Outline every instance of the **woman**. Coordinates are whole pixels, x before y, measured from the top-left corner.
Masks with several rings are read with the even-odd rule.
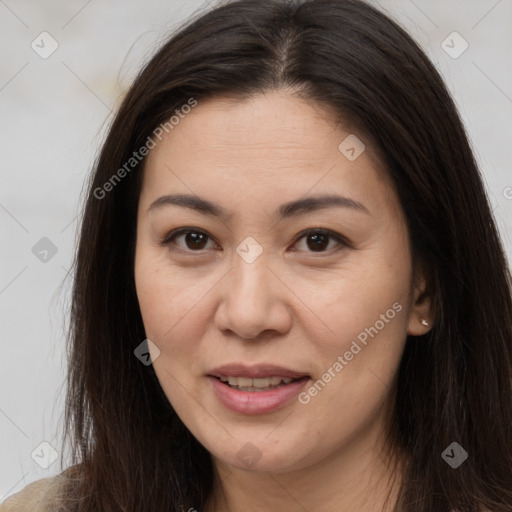
[[[213,511],[299,510],[332,511],[512,511],[512,313],[510,276],[484,187],[457,111],[438,73],[412,39],[385,15],[359,0],[279,1],[242,0],[219,7],[190,22],[169,40],[143,69],[124,99],[107,136],[90,183],[75,265],[65,438],[71,441],[72,466],[59,476],[34,483],[6,502],[2,510],[23,510],[35,494],[40,510]]]

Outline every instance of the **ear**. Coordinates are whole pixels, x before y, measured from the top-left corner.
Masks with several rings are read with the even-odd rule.
[[[413,296],[412,303],[409,315],[408,330],[408,335],[419,336],[426,334],[432,327],[434,322],[432,288],[430,285],[431,280],[431,276],[428,271],[427,265],[418,262],[415,266],[414,272],[412,292]]]

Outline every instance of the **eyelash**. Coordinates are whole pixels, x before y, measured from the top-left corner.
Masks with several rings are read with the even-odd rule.
[[[303,238],[313,234],[319,234],[324,235],[336,241],[339,245],[337,248],[324,251],[305,251],[314,254],[330,254],[334,252],[337,252],[343,248],[352,247],[348,240],[337,233],[333,231],[321,228],[310,228],[299,233],[293,244],[294,245]],[[160,245],[169,247],[170,250],[191,253],[197,253],[201,254],[205,249],[195,251],[190,249],[174,248],[170,247],[176,238],[182,235],[193,233],[205,235],[208,239],[214,241],[205,231],[195,228],[180,228],[165,235],[160,241]]]

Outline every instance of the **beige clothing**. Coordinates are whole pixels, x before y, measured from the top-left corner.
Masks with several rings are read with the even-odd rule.
[[[56,475],[56,476],[40,479],[27,485],[18,492],[10,496],[0,504],[0,512],[51,512],[60,509],[52,500],[57,493],[63,480],[63,475]]]

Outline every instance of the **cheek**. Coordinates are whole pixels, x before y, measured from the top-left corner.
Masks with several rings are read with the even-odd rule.
[[[194,351],[202,338],[202,332],[205,322],[206,293],[215,283],[215,278],[209,273],[199,271],[194,273],[189,269],[185,269],[170,265],[164,250],[160,252],[140,248],[137,253],[135,272],[136,292],[147,337],[158,346],[163,356],[176,355],[190,353]]]
[[[182,289],[178,279],[172,279],[172,286],[168,276],[157,270],[143,270],[138,275],[136,282],[137,292],[141,313],[146,330],[147,336],[159,345],[165,345],[171,340],[180,323],[186,316],[187,311],[191,309],[196,294],[190,289]]]
[[[395,261],[381,253],[371,250],[362,257],[336,281],[322,287],[316,312],[330,329],[323,328],[324,335],[315,337],[313,331],[309,332],[310,343],[315,352],[312,359],[316,360],[314,381],[301,397],[301,402],[315,411],[315,415],[329,425],[333,436],[347,428],[347,424],[362,425],[374,418],[392,388],[400,362],[406,338],[409,285],[407,259],[402,258]],[[339,422],[329,414],[333,409],[345,411]]]
[[[303,329],[309,331],[310,339],[314,341],[321,357],[327,356],[331,357],[336,353],[343,353],[350,348],[352,341],[359,338],[363,343],[377,330],[380,338],[400,340],[406,329],[410,282],[407,257],[390,257],[387,252],[374,249],[357,252],[351,260],[347,260],[343,268],[324,279],[302,280],[296,278],[294,291],[303,301],[310,311],[306,314],[309,321],[304,323]]]
[[[153,362],[153,368],[165,394],[174,407],[186,407],[190,399],[183,389],[192,390],[196,383],[195,379],[201,372],[199,364],[200,341],[203,337],[202,323],[198,321],[198,315],[202,315],[201,306],[201,298],[205,293],[202,281],[189,282],[179,270],[171,267],[156,255],[145,254],[142,249],[135,266],[135,276],[137,296],[147,338],[156,344],[160,352],[158,357]]]

